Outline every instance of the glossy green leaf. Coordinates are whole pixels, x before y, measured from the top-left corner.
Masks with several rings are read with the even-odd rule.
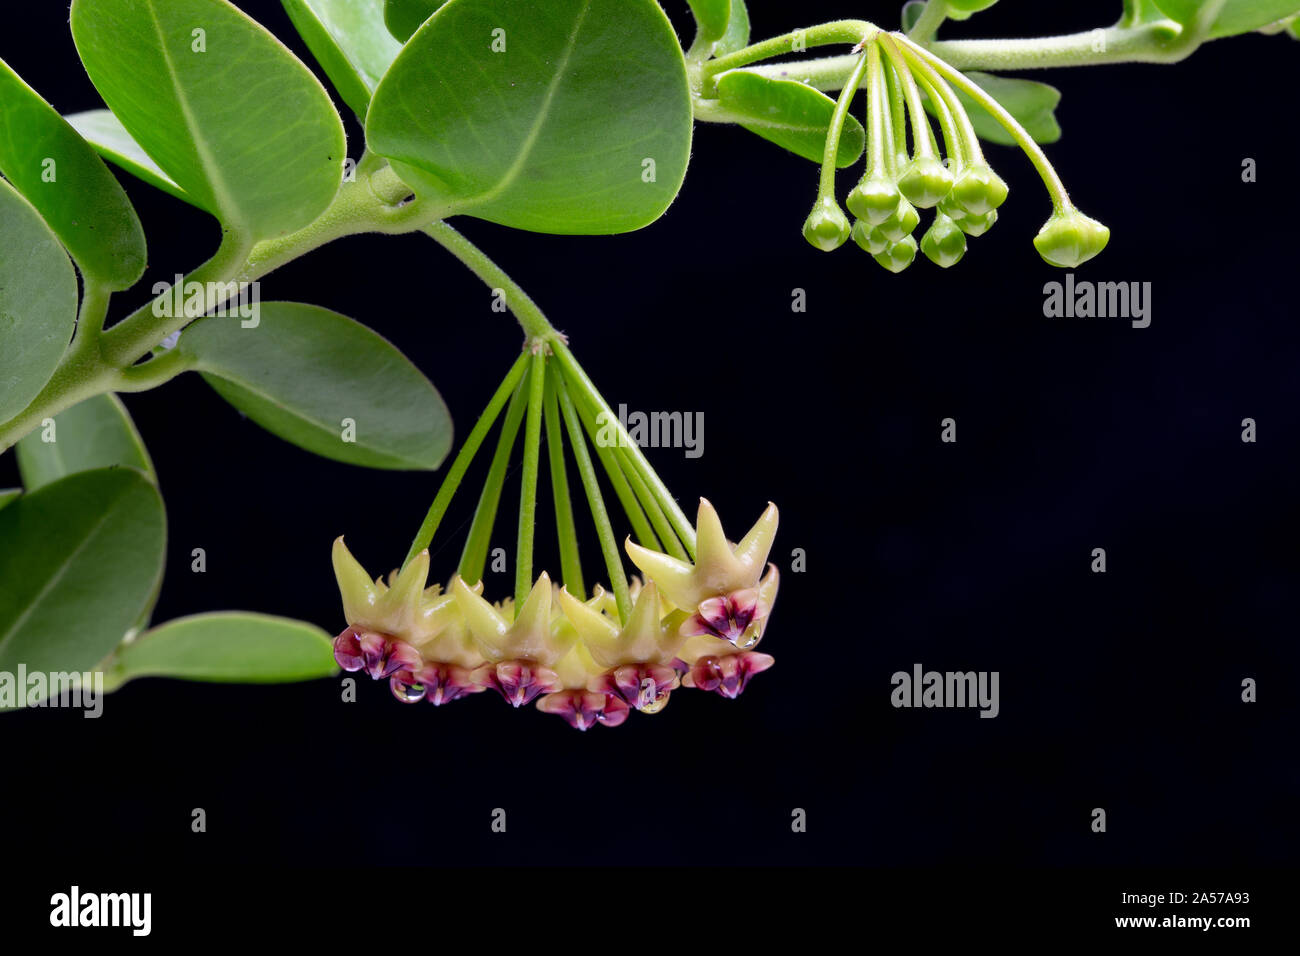
[[[23,493],[23,488],[6,488],[0,490],[0,510],[6,506],[19,498]]]
[[[51,377],[69,343],[75,327],[77,307],[77,278],[71,263],[58,240],[36,210],[7,182],[0,178],[0,422],[8,420],[27,406]]]
[[[182,189],[164,173],[134,140],[110,110],[102,109],[67,115],[65,119],[104,159],[155,187],[198,208],[204,208],[197,200]],[[215,214],[215,209],[204,210]]]
[[[722,75],[717,84],[717,96],[719,107],[746,129],[803,157],[819,163],[823,160],[827,134],[835,107],[835,100],[805,84],[789,80],[774,79],[743,71],[732,71]],[[844,168],[855,162],[862,153],[865,145],[865,131],[858,120],[849,115],[842,132],[837,154],[837,166]]]
[[[148,631],[120,649],[106,678],[114,688],[134,678],[157,676],[199,681],[246,683],[283,683],[327,677],[337,672],[330,635],[314,625],[290,619],[245,612],[222,612],[201,614],[169,621]]]
[[[1007,77],[970,70],[966,75],[988,93],[1015,117],[1035,141],[1041,144],[1053,143],[1060,139],[1061,129],[1056,119],[1054,111],[1062,96],[1055,87],[1037,81]],[[989,142],[1004,145],[1014,145],[1014,140],[1003,126],[964,92],[955,90],[980,138]],[[926,109],[934,113],[927,98]]]
[[[73,37],[89,77],[124,127],[160,168],[203,208],[213,209],[225,225],[252,239],[272,237],[298,229],[315,219],[335,197],[341,181],[345,147],[342,123],[326,91],[307,68],[272,35],[225,0],[74,0],[70,14]]]
[[[731,16],[731,0],[687,0],[696,21],[699,35],[704,42],[711,43],[719,40],[725,35]]]
[[[94,149],[37,93],[0,60],[0,171],[36,208],[90,280],[117,291],[131,287],[142,275],[146,264],[146,242],[141,224],[126,194]]]
[[[745,0],[731,0],[731,12],[727,28],[721,39],[714,46],[714,56],[719,57],[738,51],[749,44],[750,40],[751,25]]]
[[[435,469],[450,449],[452,429],[448,411],[434,386],[393,345],[368,328],[340,314],[311,305],[275,302],[261,304],[257,327],[244,328],[239,317],[211,317],[197,321],[182,333],[177,348],[187,355],[221,396],[264,428],[302,448],[336,460],[370,467],[393,469]]]
[[[295,27],[348,106],[364,121],[372,93],[402,47],[385,25],[385,10],[383,0],[281,0]]]
[[[680,189],[688,160],[693,117],[683,55],[666,16],[653,0],[554,0],[542,5],[502,0],[450,0],[412,36],[376,91],[366,123],[370,148],[394,161],[395,171],[422,195],[446,202],[459,212],[520,229],[567,234],[608,234],[638,229],[659,218]]]
[[[1169,18],[1160,8],[1156,0],[1124,0],[1123,13],[1119,22],[1118,27],[1129,28]]]
[[[384,0],[384,19],[390,34],[402,43],[406,42],[433,13],[447,1],[445,0]]]
[[[1300,11],[1300,2],[1296,0],[1227,0],[1208,33],[1209,38],[1219,38],[1253,31]],[[1182,23],[1189,23],[1207,0],[1154,0],[1157,4],[1170,18]]]
[[[52,429],[40,428],[24,437],[15,448],[24,486],[29,493],[73,473],[114,466],[127,466],[140,471],[156,484],[156,474],[142,440],[125,408],[116,396],[107,394],[92,397],[56,415]]]
[[[165,538],[163,504],[156,488],[144,475],[126,467],[76,473],[24,496],[0,511],[0,646],[0,671],[14,672],[20,662],[30,671],[83,671],[95,666],[116,646],[139,617],[162,574]]]

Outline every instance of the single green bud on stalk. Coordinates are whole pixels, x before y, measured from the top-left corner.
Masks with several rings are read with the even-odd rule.
[[[981,163],[966,168],[957,178],[953,185],[951,193],[953,199],[968,216],[980,216],[1002,205],[1008,194],[1008,188],[1004,181],[986,164]]]
[[[880,176],[873,176],[864,179],[852,190],[847,199],[846,205],[854,215],[874,226],[879,225],[894,215],[897,210],[901,196],[898,188],[895,184]]]
[[[951,267],[962,259],[967,249],[966,235],[952,219],[939,212],[921,240],[920,248],[931,261],[942,268]]]
[[[998,210],[991,210],[982,217],[969,216],[953,220],[961,231],[971,237],[978,237],[984,235],[998,220]]]
[[[964,20],[973,14],[991,7],[998,0],[945,0],[947,13],[950,18],[958,20]]]
[[[880,233],[892,243],[898,243],[913,232],[919,224],[920,220],[919,214],[915,208],[906,198],[900,199],[898,210],[895,215],[878,226]]]
[[[908,235],[901,240],[892,244],[883,252],[874,256],[875,261],[893,273],[899,273],[911,265],[915,258],[917,251],[917,242],[912,236]]]
[[[865,220],[859,219],[853,224],[852,237],[859,247],[873,256],[884,252],[891,242],[880,232],[880,228],[871,226]]]
[[[947,196],[953,187],[954,179],[953,175],[943,163],[934,157],[919,157],[911,162],[898,183],[898,188],[906,199],[919,208],[932,208]]]
[[[1111,234],[1106,226],[1074,209],[1068,212],[1055,214],[1042,226],[1033,243],[1044,260],[1053,265],[1065,268],[1073,268],[1093,258],[1105,248]]]
[[[847,217],[832,196],[827,196],[818,200],[805,222],[803,230],[805,237],[811,245],[823,251],[832,251],[840,247],[848,239],[851,232],[851,226]]]

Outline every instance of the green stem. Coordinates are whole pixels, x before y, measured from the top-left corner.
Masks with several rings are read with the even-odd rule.
[[[496,391],[474,426],[444,479],[426,516],[403,562],[403,568],[417,555],[429,546],[465,473],[506,402],[527,370],[528,364],[528,353],[522,353]]]
[[[860,44],[868,40],[878,29],[875,25],[863,20],[841,20],[787,33],[746,47],[738,51],[702,64],[701,75],[704,96],[716,95],[716,76],[725,71],[742,67],[767,59],[812,47],[846,43]]]
[[[1176,63],[1188,56],[1210,38],[1194,27],[1184,28],[1172,20],[1163,20],[1138,26],[1101,28],[1068,35],[1038,38],[936,41],[925,44],[928,49],[958,70],[1011,71],[1137,62],[1159,64]],[[789,63],[765,64],[747,67],[754,72],[774,78],[797,77],[817,89],[828,92],[840,89],[854,68],[854,55],[840,55]]]
[[[874,176],[886,177],[888,173],[884,149],[886,114],[885,92],[880,65],[881,52],[878,44],[871,44],[867,49],[869,68],[867,79],[867,126],[869,139],[868,148],[868,160],[863,177],[864,181]]]
[[[71,348],[76,349],[80,343],[85,343],[87,347],[97,347],[107,313],[111,296],[111,290],[108,286],[87,277],[84,282],[82,299],[79,310],[76,331]]]
[[[532,354],[529,375],[529,393],[523,452],[516,557],[515,610],[517,615],[532,588],[533,549],[536,520],[536,495],[539,469],[541,433],[546,374],[546,356],[539,347]]]
[[[911,124],[915,155],[920,158],[936,159],[937,147],[917,82],[892,37],[883,34],[879,41],[882,49],[890,60],[901,83]],[[931,3],[942,3],[942,0],[930,0]]]
[[[195,367],[198,360],[175,349],[169,349],[161,352],[149,360],[126,369],[121,372],[112,390],[118,392],[138,392],[152,389]]]
[[[891,64],[882,62],[880,67],[885,79],[884,85],[888,94],[890,123],[886,132],[886,149],[891,157],[892,175],[896,182],[902,175],[907,162],[906,109],[901,84]]]
[[[838,151],[843,127],[847,119],[853,98],[855,96],[870,61],[870,57],[860,52],[858,66],[848,80],[836,103],[827,133],[823,160],[820,172],[818,201],[835,195],[835,176],[838,165]],[[874,49],[874,42],[869,45]]]
[[[983,162],[984,157],[978,136],[966,110],[944,77],[932,63],[937,61],[928,54],[923,57],[918,54],[926,52],[920,47],[912,44],[900,35],[899,49],[915,71],[921,75],[946,103],[953,120],[965,162],[972,165]],[[960,169],[953,168],[954,175],[960,175]],[[957,70],[952,73],[965,79]],[[981,92],[986,100],[990,98]]]
[[[933,38],[939,28],[948,17],[948,9],[946,0],[928,0],[925,5],[920,16],[908,34],[912,38],[918,42],[927,42]]]
[[[912,77],[924,90],[937,115],[939,124],[944,140],[945,151],[950,161],[950,168],[956,176],[967,163],[968,159],[963,143],[961,133],[948,102],[948,98],[933,85],[927,75],[923,73]]]
[[[687,554],[662,509],[641,478],[626,460],[616,456],[615,460],[620,463],[622,473],[631,487],[638,501],[644,509],[659,540],[667,553],[684,561],[687,560]]]
[[[607,475],[640,543],[644,546],[658,550],[660,545],[657,535],[650,525],[624,470],[615,449],[611,449],[600,437],[600,430],[596,425],[589,405],[579,393],[576,405],[580,417]]]
[[[555,341],[553,347],[570,385],[603,416],[609,427],[615,430],[619,447],[626,447],[628,461],[649,488],[665,511],[678,535],[691,557],[694,558],[696,537],[694,529],[674,498],[650,465],[636,443],[632,440],[619,420],[564,343]]]
[[[558,408],[557,383],[560,373],[553,367],[547,370],[544,402],[546,437],[558,541],[560,553],[563,583],[568,592],[581,600],[586,600],[586,591],[582,571],[574,517],[563,450],[563,429]]]
[[[450,252],[491,288],[504,290],[507,307],[515,316],[527,336],[532,340],[549,341],[560,335],[525,291],[485,254],[459,232],[445,222],[439,221],[424,227],[423,231]]]
[[[556,378],[556,386],[568,433],[595,525],[611,586],[614,592],[621,624],[627,621],[631,611],[631,601],[627,580],[614,534],[600,491],[597,477],[589,455],[578,414],[562,378]]]
[[[1029,158],[1047,188],[1056,213],[1063,213],[1073,208],[1064,185],[1042,149],[1006,109],[979,86],[936,56],[904,39],[904,52],[912,62],[926,66],[976,101],[1006,129]],[[978,162],[981,157],[977,147],[970,155],[971,161]],[[963,110],[959,118],[969,119]],[[974,136],[973,127],[969,133]]]
[[[475,512],[458,568],[458,574],[471,587],[481,580],[509,458],[525,411],[526,379],[520,381],[512,396],[499,437],[497,446]]]

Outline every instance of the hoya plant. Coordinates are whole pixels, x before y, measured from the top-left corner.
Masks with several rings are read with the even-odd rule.
[[[674,689],[695,688],[734,698],[775,660],[756,648],[769,623],[780,579],[768,557],[779,523],[776,505],[755,502],[753,526],[732,539],[708,499],[684,509],[616,415],[568,341],[510,276],[451,224],[462,216],[538,233],[612,235],[651,226],[675,199],[688,169],[695,123],[732,123],[808,160],[813,204],[802,233],[817,250],[856,244],[892,273],[923,257],[947,269],[995,222],[1009,189],[993,166],[1019,150],[1045,183],[1047,219],[1032,244],[1049,264],[1072,268],[1103,251],[1110,231],[1077,208],[1042,148],[1059,138],[1054,87],[1006,72],[1126,62],[1177,63],[1208,41],[1257,30],[1296,35],[1300,0],[1128,0],[1117,23],[1075,35],[1003,40],[939,39],[939,31],[992,5],[994,0],[908,2],[898,29],[850,18],[754,40],[745,0],[691,0],[676,11],[649,0],[282,0],[285,10],[333,91],[268,31],[227,0],[73,0],[69,27],[78,57],[107,108],[63,116],[0,60],[0,454],[14,448],[23,487],[0,492],[0,675],[100,674],[110,691],[139,676],[238,682],[289,682],[354,670],[387,682],[398,701],[442,704],[492,689],[516,707],[531,703],[583,730],[663,708]],[[230,610],[152,622],[164,564],[167,519],[151,459],[118,395],[157,388],[190,371],[258,425],[308,452],[365,468],[439,470],[453,450],[451,418],[434,385],[386,339],[322,303],[263,300],[261,279],[326,244],[367,232],[428,238],[493,288],[523,329],[523,346],[453,457],[406,555],[391,555],[374,578],[337,538],[332,555],[345,627],[333,637],[315,624]],[[206,263],[175,263],[176,281],[132,294],[147,265],[146,237],[127,193],[106,162],[219,223],[221,241]],[[512,461],[520,473],[513,593],[485,594],[484,567]],[[489,462],[456,566],[433,569],[429,549],[474,459],[483,450]],[[0,682],[0,710],[38,703],[52,684]],[[553,522],[558,549],[554,577],[533,559],[537,522]],[[347,143],[340,109],[356,114],[365,142]],[[581,555],[579,524],[595,530],[599,555]],[[690,11],[694,27],[683,43],[669,18]],[[113,308],[124,293],[146,300],[134,310]],[[544,472],[552,504],[538,504]]]

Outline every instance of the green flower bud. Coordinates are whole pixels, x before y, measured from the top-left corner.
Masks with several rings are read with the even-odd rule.
[[[998,210],[991,210],[982,217],[968,216],[964,218],[954,220],[957,226],[967,235],[973,237],[983,236],[998,220]]]
[[[973,14],[979,12],[992,6],[998,0],[945,0],[948,16],[953,19],[960,20],[966,19]]]
[[[981,163],[968,167],[957,178],[953,185],[951,194],[953,199],[967,215],[980,216],[1000,206],[1006,200],[1008,188],[1004,181],[986,164]]]
[[[900,241],[893,243],[882,253],[874,256],[875,261],[893,273],[898,273],[909,267],[915,258],[917,250],[917,242],[911,235],[907,235]]]
[[[881,233],[879,227],[870,226],[865,220],[857,219],[854,224],[852,231],[852,237],[859,247],[873,256],[882,253],[890,245],[890,241]]]
[[[906,198],[900,199],[898,210],[894,216],[887,220],[878,227],[882,235],[892,243],[900,242],[914,231],[919,223],[920,217],[917,211]]]
[[[882,177],[874,176],[863,180],[849,193],[846,203],[850,211],[859,218],[874,226],[880,224],[888,219],[896,212],[900,199],[900,193],[897,185]]]
[[[1072,210],[1065,214],[1055,213],[1044,225],[1034,239],[1034,244],[1044,260],[1053,265],[1065,268],[1073,268],[1091,259],[1103,250],[1108,242],[1111,233],[1106,226],[1076,210]]]
[[[933,157],[921,157],[912,161],[898,183],[899,190],[914,205],[921,208],[932,208],[948,195],[952,188],[954,181],[953,175],[943,163]]]
[[[933,223],[921,239],[920,248],[931,261],[942,268],[947,268],[959,262],[966,252],[967,246],[966,235],[953,220],[942,214],[937,214]]]
[[[833,197],[826,196],[817,202],[805,222],[803,229],[804,236],[811,245],[823,251],[832,251],[843,245],[850,235],[851,227],[848,219]]]

